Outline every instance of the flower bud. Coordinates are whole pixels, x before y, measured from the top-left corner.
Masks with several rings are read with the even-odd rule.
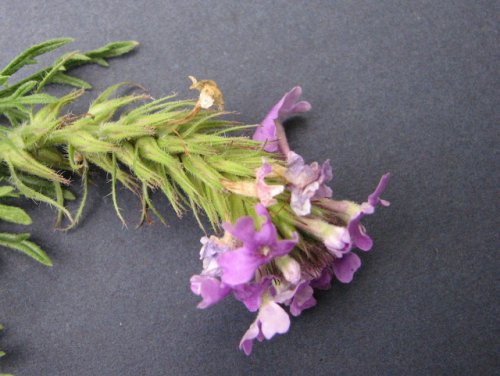
[[[275,259],[276,264],[279,269],[283,274],[284,278],[288,281],[293,284],[297,284],[300,280],[301,276],[301,271],[300,264],[293,258],[287,255],[283,256]]]

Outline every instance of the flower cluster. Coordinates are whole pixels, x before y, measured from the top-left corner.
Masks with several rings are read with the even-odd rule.
[[[302,311],[315,306],[314,289],[328,289],[334,276],[341,283],[349,283],[361,265],[361,260],[354,250],[369,251],[372,247],[372,241],[361,222],[363,216],[374,213],[376,205],[388,206],[389,202],[380,198],[389,181],[389,174],[383,175],[377,187],[362,204],[332,199],[332,190],[327,185],[333,178],[330,162],[306,164],[302,157],[289,148],[282,122],[287,117],[310,109],[310,104],[304,101],[298,102],[301,92],[300,87],[295,87],[279,101],[256,129],[253,139],[262,143],[265,150],[285,161],[285,164],[263,162],[256,172],[254,181],[224,182],[224,187],[233,193],[255,198],[255,207],[233,223],[222,223],[223,237],[203,237],[200,257],[203,262],[203,271],[191,278],[191,290],[202,298],[198,308],[207,308],[231,294],[252,312],[257,312],[256,318],[242,337],[239,348],[248,355],[252,352],[253,340],[261,341],[289,331],[290,320],[286,307],[291,315],[298,316]]]

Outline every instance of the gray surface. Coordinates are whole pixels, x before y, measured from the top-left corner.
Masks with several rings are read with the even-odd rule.
[[[292,321],[290,333],[256,346],[250,359],[236,349],[240,338],[254,317],[231,298],[206,312],[195,309],[198,299],[189,292],[188,277],[201,269],[197,257],[200,233],[191,217],[177,221],[161,197],[157,197],[164,212],[170,213],[170,227],[157,224],[137,230],[123,229],[113,212],[105,177],[97,174],[83,224],[67,235],[51,229],[55,214],[44,205],[25,204],[35,220],[33,237],[48,250],[56,265],[50,270],[16,253],[0,252],[0,319],[8,328],[0,337],[0,347],[9,353],[0,363],[0,370],[21,375],[190,375],[194,374],[281,375],[333,374],[338,375],[489,375],[498,372],[499,343],[498,268],[498,150],[498,29],[494,22],[499,10],[497,1],[457,1],[352,1],[268,2],[144,1],[4,1],[0,3],[0,66],[28,45],[50,37],[73,36],[78,40],[71,48],[85,50],[115,39],[137,39],[143,44],[135,55],[114,61],[110,70],[89,66],[77,72],[97,85],[77,110],[110,83],[127,80],[139,81],[157,96],[175,91],[187,96],[188,74],[217,80],[225,93],[227,108],[239,111],[241,120],[256,123],[284,92],[299,83],[314,109],[303,120],[291,122],[291,145],[310,160],[332,158],[335,174],[335,195],[362,201],[385,171],[392,171],[393,179],[385,197],[394,204],[367,221],[376,242],[352,284],[320,294],[318,306]],[[125,192],[119,201],[132,225],[138,216],[138,204]]]

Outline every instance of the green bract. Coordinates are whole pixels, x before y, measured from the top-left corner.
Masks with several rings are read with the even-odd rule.
[[[29,48],[16,57],[4,68],[0,71],[0,125],[4,117],[9,124],[0,126],[0,152],[3,156],[0,168],[0,180],[13,185],[0,186],[0,220],[25,225],[31,224],[31,219],[23,209],[3,203],[6,199],[21,195],[52,204],[59,208],[58,223],[63,212],[71,218],[71,214],[60,203],[75,198],[70,191],[61,187],[61,183],[67,185],[69,181],[53,170],[49,166],[70,166],[57,147],[36,148],[36,144],[53,128],[57,126],[57,122],[50,122],[63,106],[80,95],[81,91],[74,92],[62,98],[58,98],[41,92],[45,85],[52,83],[63,84],[84,89],[92,88],[89,83],[68,74],[69,69],[85,64],[94,63],[104,66],[108,65],[106,59],[119,56],[132,50],[139,44],[133,41],[114,42],[98,49],[82,53],[75,51],[57,58],[53,64],[40,70],[21,80],[14,82],[12,76],[25,66],[37,63],[37,57],[57,49],[72,41],[69,37],[49,40]],[[43,264],[51,266],[52,262],[41,248],[29,240],[30,234],[0,233],[0,245],[23,252]],[[34,105],[47,105],[39,111],[34,112]],[[27,123],[32,124],[27,133],[23,125]]]
[[[239,205],[244,209],[248,203],[252,204],[256,200],[242,197],[228,199],[231,194],[221,185],[223,180],[255,179],[255,169],[261,165],[263,156],[272,161],[272,156],[262,150],[259,143],[234,133],[241,128],[234,122],[220,119],[225,112],[203,110],[194,112],[195,101],[180,101],[168,97],[153,101],[143,94],[112,97],[123,83],[109,88],[96,98],[82,116],[68,116],[63,114],[64,106],[78,98],[82,91],[73,92],[49,104],[30,114],[29,120],[17,127],[5,129],[0,140],[0,160],[8,166],[10,177],[16,188],[26,197],[51,204],[67,217],[71,228],[80,218],[84,209],[87,186],[87,171],[92,166],[98,167],[111,176],[113,202],[118,215],[122,220],[116,195],[116,185],[119,181],[143,201],[143,220],[147,218],[147,208],[151,209],[163,222],[163,217],[153,205],[149,197],[151,191],[156,190],[162,191],[170,201],[177,214],[181,215],[189,207],[197,216],[200,211],[204,212],[213,227],[217,227],[221,220],[233,220],[234,211],[228,205]],[[20,176],[35,176],[54,185],[57,193],[62,186],[71,183],[60,171],[67,171],[82,176],[84,193],[78,212],[73,217],[64,206],[64,197],[60,193],[54,198],[25,184]],[[120,116],[115,116],[118,111],[123,111]]]

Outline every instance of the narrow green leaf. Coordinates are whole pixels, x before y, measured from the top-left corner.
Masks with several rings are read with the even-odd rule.
[[[73,219],[69,211],[64,207],[60,206],[58,202],[43,194],[29,187],[22,182],[17,173],[14,166],[10,161],[6,161],[8,166],[11,177],[12,182],[16,187],[20,193],[27,197],[35,200],[44,202],[57,208],[63,211],[64,215],[65,214],[71,223]]]
[[[58,98],[55,97],[45,93],[43,94],[34,94],[22,97],[17,99],[17,103],[19,103],[25,105],[46,104],[53,103],[57,102]]]
[[[36,63],[35,57],[46,53],[61,47],[66,44],[74,40],[71,38],[58,38],[45,41],[39,44],[33,46],[29,48],[23,52],[14,59],[1,71],[0,70],[0,75],[4,75],[9,76],[16,72],[24,66],[30,64]]]
[[[61,72],[57,72],[52,78],[52,83],[61,84],[63,84],[79,88],[87,89],[91,89],[93,86],[89,83],[81,79],[65,74]]]
[[[121,211],[118,205],[116,188],[117,174],[117,162],[115,153],[113,153],[112,156],[112,173],[111,175],[112,179],[111,183],[112,187],[112,199],[116,214],[124,226],[126,227],[126,223],[121,213]]]
[[[119,42],[111,43],[99,49],[76,54],[65,62],[64,66],[60,67],[66,71],[82,65],[90,63],[96,63],[105,66],[109,66],[105,59],[106,58],[112,58],[128,52],[130,51],[138,45],[138,43],[134,41],[127,41],[123,42]],[[28,77],[12,85],[0,90],[0,97],[5,97],[11,94],[20,86],[29,81],[34,81],[38,82],[42,81],[51,70],[53,66],[49,66],[39,70]],[[13,68],[12,63],[0,73],[0,75],[8,76],[18,69],[12,70]],[[64,44],[72,40],[70,39],[64,38],[60,40],[66,41]],[[37,62],[32,59],[28,61],[31,64]],[[3,71],[13,72],[8,74]],[[42,49],[40,50],[44,52],[49,52]],[[51,77],[54,79],[55,75]]]
[[[67,227],[66,226],[65,230],[69,230],[75,227],[76,225],[79,221],[82,215],[86,202],[88,195],[88,167],[86,166],[84,167],[83,168],[82,180],[83,188],[83,193],[80,204],[78,208],[77,212],[74,218],[74,222]]]
[[[53,182],[54,190],[54,191],[56,195],[56,201],[59,205],[60,207],[64,207],[64,197],[62,188],[59,182]],[[63,216],[63,212],[58,208],[57,207],[57,212],[56,227],[59,226],[62,220]]]
[[[39,93],[47,83],[51,82],[51,81],[54,76],[59,70],[63,69],[65,63],[75,55],[77,54],[77,52],[73,52],[68,54],[67,54],[60,58],[51,68],[41,81],[39,82],[37,87],[35,93]]]
[[[0,219],[10,222],[18,224],[28,225],[32,223],[30,216],[22,209],[17,207],[0,204]]]
[[[116,41],[118,42],[113,42],[106,45],[98,49],[87,52],[86,55],[93,59],[98,59],[116,57],[128,53],[139,45],[139,42],[135,41]]]
[[[27,234],[16,234],[27,237],[21,240],[14,238],[15,234],[4,233],[0,233],[0,245],[4,246],[11,249],[17,250],[23,253],[41,263],[47,266],[53,266],[52,262],[48,256],[39,246],[34,243],[30,241],[26,240],[31,235]]]
[[[0,197],[6,197],[4,196],[11,197],[13,196],[12,194],[14,190],[15,189],[11,186],[5,185],[7,186],[0,186]]]

